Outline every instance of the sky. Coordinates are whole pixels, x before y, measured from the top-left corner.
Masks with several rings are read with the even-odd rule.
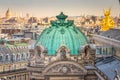
[[[103,9],[107,9],[111,7],[112,7],[111,16],[118,16],[120,13],[120,6],[118,0],[0,0],[0,16],[5,16],[5,13],[8,8],[11,10],[12,15],[16,15],[15,14],[18,16],[25,16],[27,12],[28,14],[29,12],[30,16],[43,17],[49,17],[58,15],[61,12],[63,12],[69,16],[74,16],[87,15],[91,15],[102,16],[103,14]]]

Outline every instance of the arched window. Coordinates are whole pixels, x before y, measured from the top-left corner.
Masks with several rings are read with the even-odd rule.
[[[5,58],[7,62],[9,59],[9,55],[5,55],[7,56]]]
[[[16,58],[19,62],[20,59],[20,55],[18,53]]]
[[[17,53],[16,59],[18,59],[18,55]]]
[[[10,58],[11,61],[13,61],[13,55],[11,55]]]
[[[0,54],[0,60],[2,60],[2,56]]]
[[[17,60],[16,59],[16,57],[14,53],[13,55],[13,61]]]
[[[28,53],[26,53],[26,57],[28,57]]]
[[[19,54],[18,57],[19,62],[21,58]]]
[[[0,54],[0,61],[2,61],[2,56]]]
[[[24,54],[21,54],[21,58],[24,59]]]
[[[25,59],[28,59],[29,57],[29,53],[25,53],[26,57],[25,55]]]

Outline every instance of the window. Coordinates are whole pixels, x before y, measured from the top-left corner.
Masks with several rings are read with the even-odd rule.
[[[13,61],[15,61],[15,55],[13,53]]]
[[[23,52],[21,55],[21,59],[23,59],[24,61],[25,57],[24,53]]]
[[[10,60],[13,61],[13,55],[11,55]]]
[[[26,54],[28,58],[28,53],[26,53]]]
[[[6,55],[6,61],[10,60],[9,59],[8,55]]]
[[[0,61],[2,61],[2,56],[0,56]]]
[[[16,58],[19,62],[20,59],[20,55],[18,53]]]
[[[21,58],[24,59],[24,55],[22,54],[21,53]]]

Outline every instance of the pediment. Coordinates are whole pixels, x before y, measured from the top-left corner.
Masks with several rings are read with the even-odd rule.
[[[45,76],[46,75],[84,75],[88,72],[87,71],[84,67],[77,63],[73,61],[58,61],[60,62],[56,62],[52,64],[51,64],[47,67],[46,68],[43,72]]]

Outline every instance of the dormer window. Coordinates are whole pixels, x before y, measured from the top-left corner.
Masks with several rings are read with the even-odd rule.
[[[21,55],[22,59],[24,56],[22,53]]]
[[[7,62],[9,60],[9,56],[7,54],[5,59],[6,59]]]
[[[20,60],[20,56],[21,55],[17,54],[17,60]]]
[[[21,58],[24,59],[25,59],[24,52],[22,55],[21,53]]]
[[[16,57],[13,53],[12,57],[13,55],[13,61],[17,60],[14,58]]]
[[[26,53],[26,57],[28,57],[28,53]]]
[[[2,56],[0,56],[0,61],[2,61]]]

